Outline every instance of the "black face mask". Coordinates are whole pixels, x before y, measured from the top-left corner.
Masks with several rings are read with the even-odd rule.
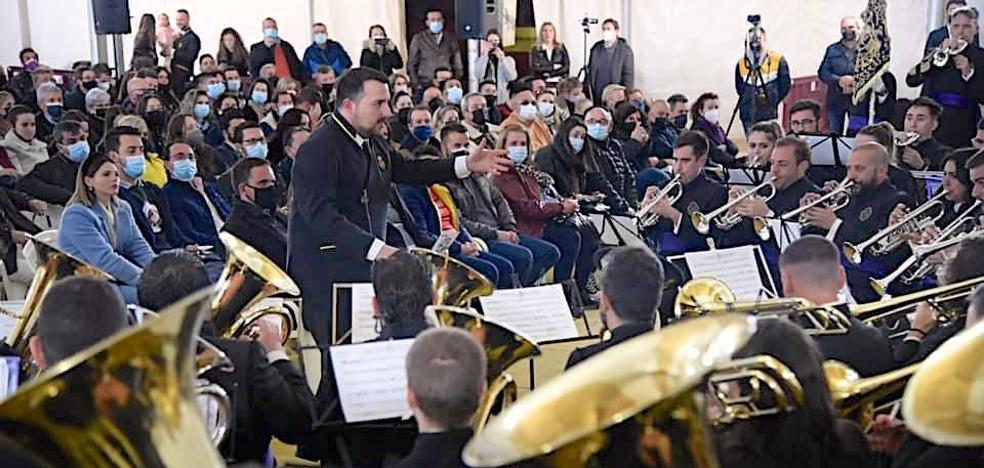
[[[399,122],[406,127],[408,124],[409,116],[412,109],[410,108],[406,108],[399,110],[397,114]]]
[[[496,101],[496,96],[494,95],[487,95],[483,97],[485,97],[488,108],[494,108]]]
[[[484,127],[486,123],[485,109],[477,109],[471,113],[472,115],[474,123],[477,127]]]
[[[624,122],[620,125],[623,132],[627,134],[631,134],[635,129],[637,124],[637,122],[627,121],[625,122]]]
[[[254,203],[265,210],[272,211],[277,210],[281,196],[279,188],[275,185],[267,188],[259,188],[250,186],[254,192]]]
[[[857,32],[853,30],[844,30],[846,31],[842,31],[842,36],[843,40],[848,41],[853,41],[855,40],[857,36]]]
[[[435,112],[443,106],[443,102],[441,99],[435,98],[436,99],[432,99],[428,105],[429,110],[433,113]]]
[[[334,85],[334,83],[330,83],[326,84],[321,84],[322,92],[326,98],[330,95],[333,89]]]
[[[157,129],[158,128],[163,128],[166,119],[166,115],[162,109],[159,109],[148,112],[145,116],[145,120],[149,127]]]
[[[653,123],[653,127],[656,129],[661,130],[666,128],[669,124],[669,119],[664,117],[658,117],[654,119]]]
[[[675,127],[679,129],[683,129],[687,126],[688,118],[686,114],[682,114],[677,116],[673,118],[673,123]]]
[[[83,81],[81,84],[81,88],[86,91],[88,91],[97,87],[98,86],[96,81],[94,80],[90,80],[92,81]]]

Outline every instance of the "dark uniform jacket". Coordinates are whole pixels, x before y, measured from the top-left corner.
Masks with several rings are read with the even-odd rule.
[[[953,149],[941,143],[935,138],[931,137],[913,146],[913,149],[919,153],[929,166],[925,170],[942,171],[943,160]],[[962,146],[969,145],[969,141]]]
[[[286,269],[287,251],[287,222],[277,213],[272,213],[254,204],[241,201],[238,197],[233,202],[233,210],[222,229],[232,234],[257,250],[276,264],[282,269]]]
[[[868,377],[883,373],[896,367],[890,343],[887,337],[883,332],[876,328],[865,324],[853,316],[846,304],[838,304],[834,306],[845,314],[851,322],[849,332],[845,334],[815,335],[814,338],[826,359],[833,359],[847,364],[862,377]]]
[[[465,445],[470,439],[473,433],[472,428],[463,428],[437,433],[421,433],[416,438],[413,449],[409,454],[392,468],[465,468],[469,467],[461,459],[461,453]]]
[[[660,253],[666,255],[674,255],[686,252],[708,250],[707,237],[696,231],[691,220],[691,214],[698,211],[706,214],[728,202],[727,188],[708,179],[705,175],[701,174],[683,187],[683,194],[672,206],[683,214],[678,231],[674,234],[674,223],[666,218],[662,218],[654,227],[649,229],[647,235],[655,236],[659,244]],[[719,235],[712,223],[711,235]]]
[[[926,73],[920,73],[918,63],[907,76],[906,81],[910,87],[922,86],[921,95],[931,97],[945,107],[940,117],[940,124],[934,135],[945,145],[958,148],[967,146],[976,133],[976,123],[980,116],[978,105],[984,102],[984,76],[977,71],[984,69],[984,50],[973,44],[969,44],[962,54],[967,57],[976,71],[969,81],[963,79],[960,72],[951,60],[943,67],[932,66]]]
[[[611,331],[611,339],[588,346],[574,349],[571,353],[565,366],[566,370],[583,361],[608,349],[635,337],[654,330],[654,325],[645,323],[627,323],[618,327]]]
[[[176,38],[173,44],[173,56],[171,64],[172,68],[171,86],[179,97],[183,96],[187,82],[194,73],[194,66],[201,49],[201,41],[197,34],[189,28]]]

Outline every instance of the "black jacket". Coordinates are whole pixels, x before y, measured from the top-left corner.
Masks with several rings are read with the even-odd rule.
[[[934,133],[935,137],[943,144],[957,148],[967,146],[976,132],[976,118],[978,113],[978,104],[984,103],[984,76],[975,72],[969,81],[964,80],[951,59],[944,67],[930,67],[927,72],[921,73],[917,64],[906,77],[906,84],[911,87],[922,86],[921,95],[931,97],[941,104],[944,108],[940,118],[940,125]],[[970,43],[962,53],[976,70],[984,69],[984,49]]]
[[[370,40],[366,40],[360,58],[360,66],[365,67],[372,68],[380,71],[387,76],[391,75],[394,71],[403,68],[404,61],[398,49],[394,46],[391,48],[385,48],[382,53],[378,53],[374,48]]]
[[[570,73],[570,61],[568,52],[565,46],[562,45],[558,48],[554,48],[550,57],[548,58],[546,50],[541,46],[537,45],[532,48],[529,57],[531,73],[544,78],[559,77],[567,77]]]
[[[249,56],[249,60],[250,76],[256,77],[260,76],[260,68],[264,65],[270,63],[274,63],[274,49],[268,46],[262,41],[251,45]],[[307,82],[307,76],[303,66],[295,50],[291,44],[284,40],[280,40],[274,47],[278,45],[282,48],[290,70],[291,77],[302,83]]]
[[[928,165],[926,170],[939,171],[943,170],[943,160],[953,149],[939,142],[937,139],[931,137],[913,146],[913,149],[919,153]]]
[[[591,194],[597,192],[604,194],[606,204],[620,198],[606,177],[600,172],[589,170],[582,164],[578,164],[574,161],[581,161],[583,157],[589,157],[588,153],[581,153],[581,155],[571,155],[569,145],[565,142],[561,142],[562,137],[556,136],[552,144],[542,148],[535,154],[534,163],[539,170],[552,176],[554,180],[554,187],[561,196],[570,198],[578,194]]]
[[[630,339],[654,330],[654,325],[645,323],[627,323],[618,327],[611,331],[611,339],[585,347],[577,348],[571,353],[565,366],[566,370],[593,356]]]
[[[842,303],[834,306],[844,313],[852,323],[849,332],[845,334],[836,334],[813,336],[815,340],[826,359],[833,359],[847,364],[862,377],[868,377],[883,373],[894,368],[895,363],[890,343],[885,334],[878,329],[865,324],[853,316],[847,306]]]
[[[393,465],[393,468],[465,468],[469,467],[461,460],[461,453],[465,445],[470,439],[473,433],[472,428],[463,428],[437,433],[422,433],[418,435],[414,443],[413,450],[397,464]]]
[[[683,193],[672,206],[682,214],[678,232],[674,234],[674,223],[666,218],[661,218],[659,222],[647,231],[655,235],[659,242],[660,252],[668,256],[685,252],[708,250],[707,237],[696,231],[691,220],[692,212],[699,211],[705,214],[725,204],[728,200],[727,188],[701,174],[692,181],[683,185]],[[720,232],[716,227],[712,227],[710,233],[711,237],[720,236]]]
[[[270,259],[282,269],[286,269],[287,251],[287,225],[285,220],[276,213],[272,214],[256,205],[244,202],[237,198],[233,202],[233,209],[222,230],[231,233]]]
[[[149,183],[138,181],[135,185],[125,188],[121,186],[119,194],[120,198],[130,204],[134,219],[141,233],[155,253],[184,246],[178,236],[177,228],[171,214],[171,209],[166,196],[161,188]],[[155,231],[144,209],[147,204],[153,205],[157,210],[160,217],[160,223]]]
[[[177,68],[182,72],[183,76],[191,76],[194,70],[195,63],[201,50],[201,42],[197,34],[190,29],[175,39],[173,46],[173,51],[172,66]]]
[[[18,189],[35,198],[57,205],[65,206],[73,194],[76,187],[76,178],[80,164],[71,161],[61,155],[57,155],[37,165],[18,182]]]
[[[598,104],[601,100],[602,92],[606,86],[612,84],[618,84],[628,87],[634,87],[634,56],[633,51],[624,38],[618,38],[617,42],[611,47],[615,50],[607,50],[603,41],[599,41],[592,46],[589,59],[590,71],[590,86],[594,101]],[[613,54],[611,66],[607,68],[602,68],[603,54],[609,52]]]

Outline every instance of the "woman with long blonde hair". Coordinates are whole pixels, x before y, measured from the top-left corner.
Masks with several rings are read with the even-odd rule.
[[[556,29],[553,23],[546,22],[541,25],[537,40],[529,55],[531,69],[533,74],[549,80],[553,78],[559,79],[567,77],[570,73],[570,61],[568,52],[565,46],[557,37]]]

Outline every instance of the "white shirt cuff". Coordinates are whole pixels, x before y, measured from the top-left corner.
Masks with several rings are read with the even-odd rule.
[[[375,238],[369,249],[365,258],[370,261],[374,261],[378,256],[383,247],[386,245],[385,242]]]
[[[454,167],[456,176],[460,179],[467,178],[471,173],[467,166],[467,160],[468,156],[462,156],[455,158]]]
[[[834,241],[839,228],[842,223],[842,219],[836,219],[825,237],[830,241]]]
[[[770,209],[767,213],[765,217],[768,218],[776,218],[776,215],[773,210]]]
[[[279,361],[289,361],[289,358],[286,352],[282,349],[268,352],[266,356],[268,360],[268,362],[272,364]]]
[[[678,220],[674,223],[673,230],[673,235],[679,235],[679,232],[682,221],[683,223],[684,217],[682,213]]]
[[[966,75],[962,75],[962,79],[967,82],[969,82],[973,77],[975,72],[975,68],[971,68],[970,72]]]

